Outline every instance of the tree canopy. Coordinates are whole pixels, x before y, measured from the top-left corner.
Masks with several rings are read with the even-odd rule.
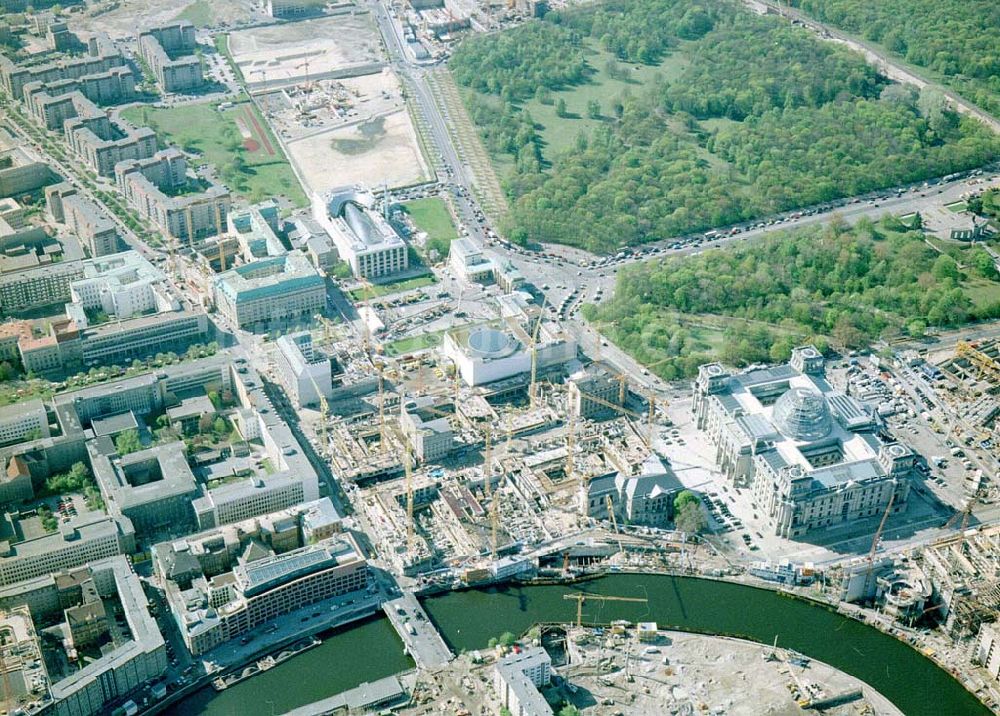
[[[939,75],[953,88],[988,111],[1000,114],[1000,13],[994,0],[861,0],[791,0],[791,4],[797,6],[818,19],[880,44],[892,53],[915,65],[926,68]]]
[[[465,94],[470,113],[491,153],[513,160],[502,184],[512,203],[502,229],[513,241],[566,243],[598,251],[701,231],[825,201],[980,166],[1000,156],[1000,140],[980,124],[952,113],[940,93],[890,84],[859,56],[774,17],[760,17],[718,0],[693,5],[679,0],[613,0],[609,3],[563,11],[498,34],[468,38],[454,53],[450,65],[457,81],[473,91]],[[526,103],[556,104],[558,120],[571,129],[574,116],[565,109],[574,86],[591,81],[594,71],[586,62],[597,44],[626,61],[653,63],[675,52],[685,57],[672,79],[662,77],[642,90],[612,98],[613,112],[602,114],[591,104],[585,114],[599,121],[596,130],[579,134],[571,149],[549,153]]]
[[[908,331],[914,322],[933,327],[956,327],[975,320],[1000,317],[1000,284],[994,284],[996,300],[976,304],[963,289],[968,278],[996,280],[973,254],[963,257],[963,269],[950,254],[937,252],[926,243],[921,232],[897,233],[863,220],[851,228],[836,223],[763,238],[751,245],[637,264],[619,273],[614,298],[602,305],[585,307],[585,316],[597,322],[622,347],[667,380],[693,374],[698,364],[717,358],[734,365],[787,359],[793,345],[808,341],[823,346],[831,342],[845,348],[860,348],[886,332]],[[700,346],[690,325],[708,322],[722,326],[723,342],[712,351]]]

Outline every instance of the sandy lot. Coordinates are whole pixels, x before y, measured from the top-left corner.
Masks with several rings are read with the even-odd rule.
[[[381,61],[383,57],[376,30],[368,13],[360,13],[321,18],[288,24],[237,31],[229,35],[229,47],[235,61],[249,82],[291,80],[308,76],[315,77],[352,67]]]
[[[386,181],[391,188],[415,183],[427,177],[429,173],[425,166],[408,112],[404,109],[384,116],[373,117],[350,126],[319,133],[298,141],[288,143],[287,148],[291,159],[299,168],[306,184],[307,191],[314,192],[357,183],[377,187]]]
[[[153,26],[173,20],[190,5],[194,4],[197,0],[123,0],[118,7],[108,12],[99,12],[100,8],[109,4],[105,2],[93,3],[92,8],[87,14],[71,14],[71,28],[96,32],[107,32],[112,38],[135,37],[136,29]],[[260,5],[252,0],[209,0],[216,22],[229,24],[247,21],[253,14],[254,5]]]

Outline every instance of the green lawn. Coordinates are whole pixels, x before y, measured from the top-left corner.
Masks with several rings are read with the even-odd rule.
[[[418,288],[431,285],[438,281],[432,274],[428,274],[394,282],[379,284],[372,284],[370,292],[360,287],[348,292],[349,297],[356,303],[364,301],[366,297],[377,298]]]
[[[964,292],[977,308],[983,308],[995,304],[1000,296],[997,283],[983,278],[969,278],[964,282],[962,287]]]
[[[188,20],[197,27],[206,27],[215,23],[215,13],[209,0],[196,0],[176,16],[173,20]]]
[[[401,339],[390,343],[385,346],[385,354],[391,357],[394,357],[432,348],[436,347],[441,344],[443,331],[439,332],[422,334]]]
[[[124,119],[138,126],[148,125],[155,130],[161,145],[175,144],[185,151],[200,156],[204,162],[213,165],[231,191],[253,202],[283,195],[298,207],[307,206],[307,199],[282,150],[254,105],[249,102],[240,102],[228,109],[219,112],[216,103],[192,104],[166,108],[132,107],[123,112]],[[245,140],[240,125],[251,135]]]
[[[967,203],[964,201],[957,201],[945,206],[950,211],[956,213],[961,213],[967,209]]]
[[[451,241],[458,238],[458,232],[452,219],[451,214],[445,201],[437,196],[409,201],[403,205],[414,224],[418,229],[427,233],[428,237],[426,245],[428,252],[434,248],[442,259],[447,257]]]
[[[618,66],[622,72],[622,79],[609,77],[606,66],[609,60],[615,60],[613,55],[590,42],[594,52],[587,60],[594,72],[589,82],[560,91],[552,93],[552,104],[544,104],[533,98],[522,105],[528,110],[535,121],[543,127],[540,133],[544,142],[544,151],[547,158],[551,158],[553,154],[572,147],[579,133],[589,133],[602,123],[603,119],[593,119],[587,116],[587,104],[592,100],[599,101],[602,117],[613,116],[613,101],[624,92],[639,95],[643,94],[658,75],[669,81],[677,78],[689,62],[680,48],[668,56],[658,65],[637,65],[617,60]],[[556,108],[559,99],[565,99],[568,117],[557,117]]]

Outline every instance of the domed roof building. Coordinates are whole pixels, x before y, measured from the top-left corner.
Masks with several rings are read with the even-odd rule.
[[[892,499],[892,511],[904,510],[916,457],[912,450],[898,442],[882,440],[878,418],[859,401],[833,388],[826,380],[823,355],[812,345],[794,349],[788,365],[754,367],[736,375],[717,363],[700,366],[692,404],[698,426],[716,446],[719,465],[733,484],[751,488],[753,503],[776,535],[800,538],[811,531],[884,513]]]

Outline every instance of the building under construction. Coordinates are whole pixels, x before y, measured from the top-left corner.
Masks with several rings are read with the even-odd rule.
[[[946,630],[955,637],[971,636],[977,633],[981,623],[994,620],[1000,608],[1000,524],[960,533],[929,545],[920,552],[922,570],[933,585],[933,603],[939,605],[938,612]]]

